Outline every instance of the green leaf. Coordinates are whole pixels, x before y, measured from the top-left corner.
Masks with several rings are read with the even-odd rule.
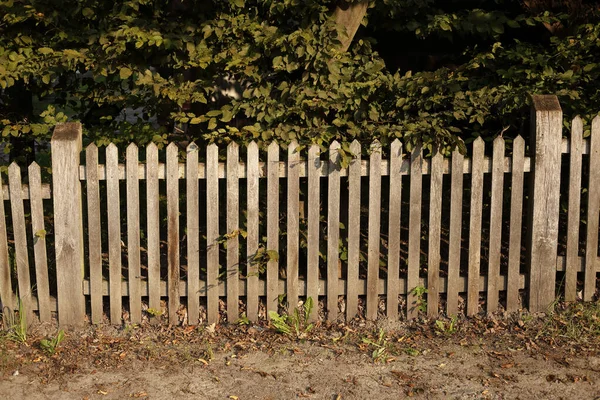
[[[38,52],[44,55],[47,55],[52,53],[55,51],[51,48],[46,47],[42,47],[38,49]]]
[[[94,11],[90,8],[87,8],[87,7],[82,10],[83,17],[84,16],[88,18],[90,18],[95,15]]]

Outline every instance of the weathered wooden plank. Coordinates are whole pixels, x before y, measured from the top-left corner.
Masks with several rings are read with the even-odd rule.
[[[556,273],[555,269],[558,247],[558,233],[560,186],[561,150],[563,116],[557,97],[553,95],[540,96],[532,95],[531,124],[531,140],[530,145],[532,156],[533,170],[529,203],[530,207],[528,237],[528,258],[530,274],[529,287],[529,312],[544,312],[555,299],[555,291]]]
[[[381,145],[378,141],[374,141],[371,145],[369,180],[368,245],[367,264],[367,305],[366,318],[372,320],[376,320],[378,311],[378,301],[377,284],[379,277],[380,245],[381,228],[380,224],[381,202]]]
[[[347,278],[346,313],[346,318],[348,321],[355,317],[357,313],[358,297],[358,286],[360,255],[360,210],[361,176],[361,144],[355,139],[350,146],[350,150],[353,156],[349,166],[349,192],[348,215],[348,255]]]
[[[51,320],[49,283],[46,242],[46,233],[44,219],[41,183],[41,171],[39,165],[34,162],[29,166],[28,170],[32,227],[32,235],[35,261],[36,281],[37,297],[40,322],[47,322]]]
[[[28,248],[25,216],[21,188],[21,174],[20,167],[14,162],[9,165],[8,170],[12,223],[15,246],[15,261],[17,272],[19,302],[20,300],[28,324],[33,323],[32,298],[32,291],[29,267]]]
[[[238,178],[239,146],[232,141],[227,148],[227,231],[229,235],[227,242],[227,267],[227,319],[229,323],[235,323],[239,318],[239,238],[237,232],[239,232],[239,182]]]
[[[596,116],[592,122],[590,141],[590,150],[589,159],[590,163],[589,170],[588,200],[587,219],[586,251],[585,268],[585,274],[583,296],[583,301],[591,301],[596,291],[596,265],[598,257],[598,242],[600,199],[600,117]]]
[[[387,282],[388,290],[386,309],[388,318],[393,320],[398,318],[398,309],[400,286],[399,278],[400,260],[400,232],[402,176],[400,170],[402,163],[402,143],[396,138],[392,143],[390,149],[390,176],[389,203],[388,262],[388,271]]]
[[[497,311],[499,306],[499,293],[498,284],[500,272],[502,233],[503,199],[504,177],[504,159],[505,145],[503,137],[497,137],[493,143],[493,159],[490,216],[490,230],[489,255],[487,289],[487,313],[489,314]]]
[[[166,151],[167,185],[167,243],[168,247],[167,251],[168,267],[168,303],[169,323],[175,325],[179,323],[180,292],[179,288],[180,272],[179,233],[179,185],[178,162],[178,146],[174,143],[170,143],[167,147]]]
[[[160,296],[160,228],[159,193],[158,166],[158,151],[157,147],[154,143],[150,143],[146,149],[147,177],[146,176],[147,236],[148,258],[148,266],[149,308],[157,311],[161,309]]]
[[[141,275],[140,252],[140,232],[139,209],[139,183],[137,169],[139,160],[138,151],[138,147],[133,143],[127,147],[126,154],[126,168],[127,178],[126,189],[127,211],[127,244],[128,266],[129,304],[129,313],[131,323],[138,324],[141,322]]]
[[[206,159],[207,207],[207,280],[206,284],[207,298],[207,315],[208,323],[214,323],[218,322],[219,316],[219,299],[218,286],[219,264],[219,245],[218,241],[219,233],[219,199],[218,176],[218,148],[214,143],[207,147]]]
[[[427,308],[427,313],[430,318],[436,318],[438,315],[440,286],[440,270],[441,254],[440,250],[441,242],[442,193],[443,186],[443,157],[441,153],[436,152],[431,161],[430,201],[429,208],[429,228],[428,249]]]
[[[298,294],[299,240],[299,170],[300,156],[297,142],[293,141],[288,147],[288,167],[287,190],[287,290],[288,312],[292,312],[298,305]]]
[[[318,145],[313,145],[309,148],[308,155],[308,212],[307,255],[307,297],[313,298],[314,304],[318,304],[319,286],[319,227],[320,205],[320,181],[319,168],[321,163],[319,157],[319,149]],[[319,313],[313,312],[310,317],[311,321],[316,321]]]
[[[340,177],[339,172],[340,166],[339,153],[340,145],[336,140],[329,146],[329,166],[328,189],[327,248],[327,316],[328,320],[333,321],[337,319],[338,315],[338,304],[340,261],[339,253],[340,225]]]
[[[407,292],[409,293],[407,297],[407,318],[412,319],[418,316],[419,310],[418,298],[415,291],[419,284],[420,256],[422,197],[422,148],[420,145],[413,149],[411,156],[410,193],[409,218],[408,268],[407,275]]]
[[[199,300],[200,294],[199,278],[200,280],[199,245],[200,236],[199,227],[199,214],[200,210],[199,197],[198,166],[198,146],[192,142],[187,147],[186,151],[187,155],[186,160],[186,211],[187,215],[186,222],[187,230],[186,234],[187,238],[187,315],[189,325],[197,325],[199,322]]]
[[[98,324],[102,322],[103,318],[102,274],[102,259],[101,236],[102,228],[101,224],[100,193],[98,175],[98,147],[94,144],[90,144],[86,149],[86,172],[87,202],[88,228],[88,244],[90,279],[90,287],[91,319],[93,324]]]
[[[579,249],[581,200],[582,166],[583,130],[583,124],[580,117],[576,117],[572,122],[571,133],[569,140],[570,144],[569,187],[566,255],[565,292],[565,301],[575,301],[577,298],[577,273]]]
[[[479,294],[478,285],[480,273],[481,255],[482,227],[483,187],[483,168],[485,148],[485,144],[482,138],[478,137],[473,144],[471,183],[470,211],[469,234],[468,284],[467,297],[467,315],[471,316],[477,314],[479,307]]]
[[[14,300],[15,296],[12,289],[11,266],[9,262],[8,244],[7,231],[4,200],[0,201],[0,301],[2,302],[2,306],[7,309],[2,314],[4,323],[9,324],[9,316],[15,309]],[[0,185],[3,185],[3,180],[0,174]]]
[[[519,136],[513,140],[512,168],[511,183],[510,220],[509,259],[507,277],[508,282],[507,289],[507,312],[517,311],[520,307],[519,298],[519,282],[521,250],[523,203],[524,173],[524,159],[525,143],[523,137]]]
[[[273,141],[268,148],[267,183],[267,202],[268,206],[267,213],[267,250],[278,254],[279,250],[279,151],[279,145]],[[269,257],[267,264],[267,294],[266,301],[267,311],[277,311],[278,307],[278,290],[277,286],[279,271],[278,257]]]
[[[83,246],[83,220],[81,192],[81,185],[77,171],[79,167],[82,135],[82,126],[78,123],[62,123],[55,127],[51,141],[52,155],[52,164],[54,228],[55,252],[57,272],[58,312],[59,325],[76,325],[85,323],[85,299],[81,289],[83,278],[84,259]]]
[[[107,205],[108,227],[109,270],[110,292],[110,320],[112,324],[121,324],[122,313],[121,270],[121,234],[119,181],[118,176],[118,151],[115,145],[112,143],[107,146],[106,151],[107,187]]]
[[[258,308],[259,300],[258,287],[259,273],[257,264],[253,262],[254,256],[257,254],[259,239],[259,153],[257,143],[253,141],[248,145],[247,152],[247,251],[247,318],[251,321],[257,321],[258,317]]]
[[[452,154],[450,213],[449,254],[447,292],[447,315],[456,315],[458,312],[458,294],[460,289],[459,283],[461,248],[462,212],[463,192],[463,171],[462,167],[464,158],[457,149]]]

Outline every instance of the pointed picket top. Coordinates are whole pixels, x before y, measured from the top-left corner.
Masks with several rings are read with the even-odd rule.
[[[480,136],[473,141],[473,146],[485,146],[485,143],[482,137]]]
[[[112,142],[106,147],[106,151],[109,152],[118,152],[118,150],[117,146],[113,143]]]
[[[373,150],[381,149],[381,144],[379,140],[376,139],[371,143],[370,148],[373,152]]]
[[[253,140],[247,146],[248,151],[255,151],[258,147],[257,143]]]
[[[198,151],[199,148],[195,142],[190,142],[186,148],[186,152],[189,153],[193,152]]]
[[[20,176],[21,171],[19,166],[16,162],[12,161],[8,168],[9,174],[9,175],[18,173]]]
[[[93,151],[97,151],[98,148],[96,144],[94,143],[89,144],[86,148],[86,153],[89,152]]]
[[[134,143],[132,143],[128,145],[126,151],[126,156],[127,160],[131,160],[130,159],[137,161],[138,157],[138,146]]]
[[[40,168],[39,164],[35,161],[34,161],[29,165],[28,170],[29,172],[33,171],[40,170]]]
[[[152,151],[156,152],[158,151],[158,147],[157,146],[154,142],[151,142],[146,146],[147,152],[152,152]]]
[[[582,134],[583,130],[583,122],[580,116],[576,116],[572,121],[572,127],[571,131],[573,135],[574,134],[577,132],[580,134]]]
[[[207,146],[207,153],[217,153],[218,155],[218,146],[214,143],[212,143]]]
[[[358,158],[359,160],[361,157],[362,150],[361,145],[359,141],[355,139],[350,145],[350,150],[354,159]]]
[[[337,150],[341,148],[341,147],[340,143],[336,140],[335,140],[330,144],[329,148],[330,152],[332,150]]]
[[[274,141],[270,143],[268,147],[268,152],[270,153],[279,152],[279,144],[276,142]]]
[[[513,141],[513,148],[517,146],[524,146],[525,142],[522,136],[520,135],[518,135]]]
[[[136,152],[138,149],[138,147],[136,143],[130,143],[127,147],[127,152],[135,150]]]
[[[308,155],[309,153],[309,158],[318,158],[320,153],[320,149],[319,145],[315,144],[312,144],[309,148]]]
[[[230,150],[234,150],[239,148],[239,145],[235,142],[233,141],[229,143],[227,147],[228,151]]]
[[[494,140],[493,144],[495,145],[493,146],[503,146],[505,141],[503,137],[501,136],[497,136]]]
[[[397,138],[392,141],[390,148],[393,154],[394,153],[395,153],[402,150],[402,145],[401,141]]]
[[[167,147],[167,154],[175,152],[176,153],[178,153],[179,149],[177,145],[173,142],[171,142]]]

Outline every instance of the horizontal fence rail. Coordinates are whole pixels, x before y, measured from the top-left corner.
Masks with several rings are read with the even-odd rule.
[[[4,308],[26,312],[31,320],[49,321],[57,311],[60,324],[101,323],[107,318],[112,324],[137,323],[165,314],[170,324],[268,319],[268,311],[290,312],[309,296],[319,305],[310,319],[413,318],[424,312],[429,316],[488,313],[520,310],[543,311],[556,298],[592,300],[597,290],[600,189],[600,120],[594,119],[590,138],[584,138],[582,120],[575,118],[568,138],[562,138],[562,113],[554,97],[534,97],[532,133],[529,148],[522,136],[507,142],[499,136],[490,144],[476,138],[466,156],[456,151],[447,156],[425,154],[420,147],[407,152],[398,139],[385,146],[376,141],[365,147],[354,141],[343,153],[337,141],[327,149],[293,143],[281,148],[276,142],[261,150],[257,144],[201,147],[192,142],[184,150],[173,143],[160,150],[156,145],[99,148],[92,144],[84,149],[85,163],[80,163],[81,125],[59,125],[52,143],[52,183],[43,183],[39,165],[33,163],[26,172],[13,162],[1,182],[5,201],[0,202],[0,299]]]

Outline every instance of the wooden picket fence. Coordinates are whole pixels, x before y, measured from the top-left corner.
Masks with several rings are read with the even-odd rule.
[[[475,140],[468,158],[455,151],[448,159],[439,154],[424,159],[421,147],[405,154],[398,139],[385,148],[375,140],[368,150],[368,157],[362,160],[363,148],[355,141],[349,149],[354,156],[346,168],[340,165],[340,145],[334,141],[323,158],[317,145],[305,149],[292,142],[283,154],[278,143],[271,144],[262,158],[256,142],[242,148],[231,143],[223,154],[215,144],[201,149],[193,143],[185,149],[185,162],[180,161],[180,150],[173,142],[163,151],[151,144],[141,151],[145,154],[141,162],[138,146],[129,145],[121,165],[117,146],[110,144],[103,153],[93,144],[85,148],[85,163],[80,166],[81,126],[73,122],[57,126],[52,141],[52,184],[42,183],[40,168],[35,162],[27,170],[27,184],[22,183],[20,167],[13,163],[8,168],[8,186],[2,185],[4,202],[0,202],[0,297],[5,313],[20,307],[31,316],[47,322],[56,310],[61,325],[102,322],[106,312],[111,323],[141,323],[144,314],[155,314],[166,300],[169,323],[188,323],[236,321],[244,314],[251,322],[265,316],[265,311],[295,308],[303,298],[324,299],[322,314],[328,319],[363,317],[413,318],[423,311],[430,316],[517,310],[525,306],[532,311],[542,311],[560,295],[569,302],[577,299],[580,288],[583,300],[592,301],[597,289],[600,194],[600,118],[593,120],[590,138],[584,139],[581,119],[574,118],[569,139],[562,139],[562,112],[555,96],[534,96],[529,157],[523,137],[512,141],[508,157],[504,139],[496,137],[489,157],[482,139]],[[569,207],[561,212],[561,159],[568,164],[568,178],[562,193]],[[585,239],[580,232],[582,203],[586,220]]]

